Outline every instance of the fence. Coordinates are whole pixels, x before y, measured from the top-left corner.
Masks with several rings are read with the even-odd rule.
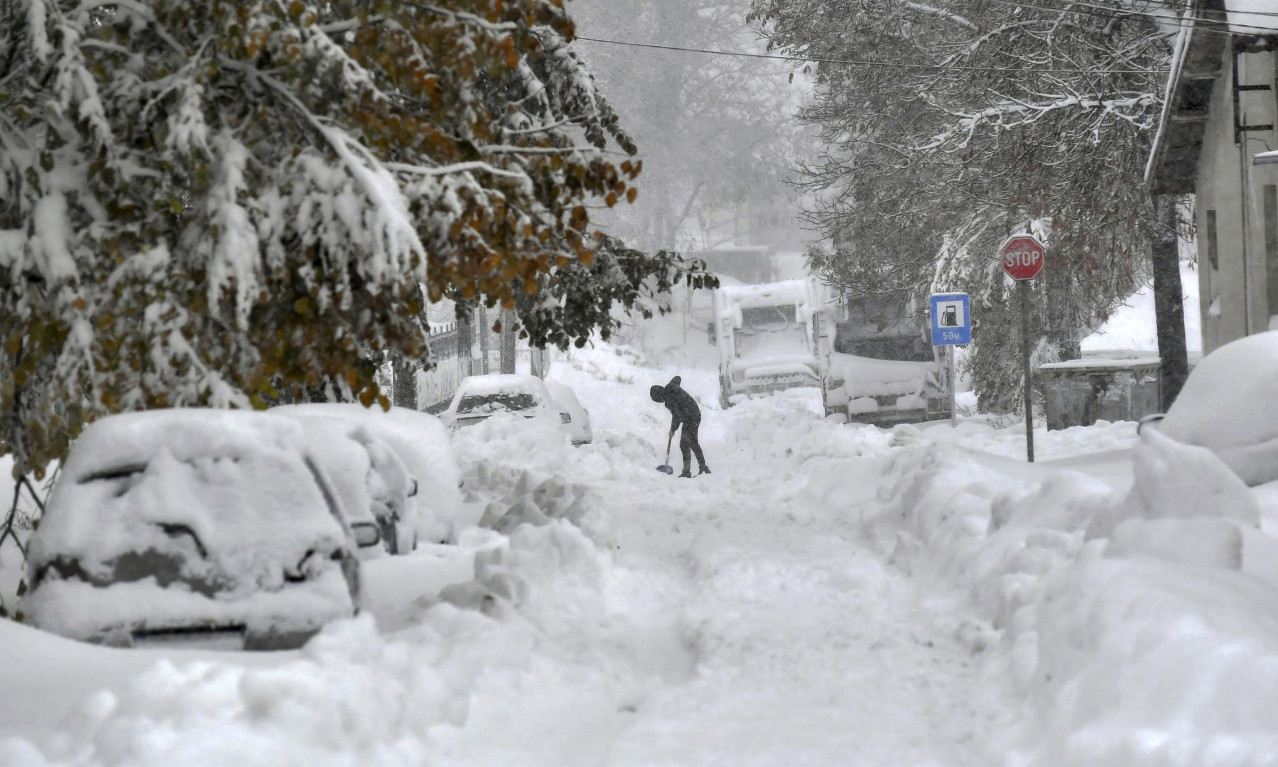
[[[420,409],[436,412],[444,408],[458,387],[462,379],[471,374],[495,373],[500,371],[500,345],[497,335],[493,334],[487,355],[488,363],[486,370],[476,341],[470,350],[461,350],[458,346],[459,336],[456,322],[432,324],[430,340],[435,367],[428,371],[422,370],[417,371],[417,404]],[[532,350],[522,343],[516,348],[515,369],[517,373],[532,373]]]

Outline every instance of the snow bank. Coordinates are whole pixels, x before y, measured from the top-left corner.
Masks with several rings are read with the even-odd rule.
[[[507,413],[498,413],[471,427],[458,431],[455,436],[456,449],[465,469],[462,480],[466,493],[466,502],[484,508],[479,525],[505,532],[525,523],[546,524],[554,517],[579,522],[590,504],[586,489],[571,482],[569,476],[581,473],[573,468],[578,461],[604,461],[606,453],[584,446],[573,452],[569,435],[557,425],[540,419],[527,419]]]
[[[477,613],[441,607],[412,635],[390,641],[378,636],[370,617],[333,624],[298,653],[295,661],[268,668],[251,668],[251,656],[182,663],[161,660],[141,675],[123,695],[101,690],[89,699],[63,728],[77,737],[53,739],[42,752],[24,740],[0,741],[0,763],[12,767],[44,767],[57,764],[128,765],[135,767],[188,764],[274,767],[281,764],[337,764],[420,765],[424,754],[445,750],[466,713],[464,694],[481,668],[476,655],[441,664],[440,659],[450,645],[472,642],[472,650],[498,662],[512,651],[488,644],[476,626],[488,620]],[[333,761],[334,754],[346,755],[342,762]]]
[[[361,617],[331,623],[299,651],[272,654],[122,650],[65,642],[15,623],[0,621],[0,646],[58,668],[71,661],[83,677],[84,700],[57,722],[41,722],[45,732],[0,740],[2,767],[51,767],[53,765],[160,767],[175,764],[277,767],[279,764],[377,765],[467,764],[473,752],[502,743],[500,724],[492,724],[494,699],[535,702],[542,690],[494,690],[535,672],[570,680],[600,647],[613,651],[603,662],[637,669],[660,667],[664,660],[652,656],[653,627],[636,625],[624,617],[598,622],[592,616],[608,612],[609,596],[638,576],[614,569],[597,545],[572,524],[559,520],[510,525],[509,535],[474,529],[463,532],[458,547],[431,547],[410,556],[368,562],[385,605],[375,600]],[[473,431],[489,430],[490,445],[470,445],[474,454],[489,459],[494,478],[505,468],[522,467],[538,445],[561,448],[570,455],[580,452],[559,444],[563,432],[525,428],[528,422],[502,424],[500,418]],[[599,711],[620,715],[616,680],[592,674],[575,682],[580,685],[582,721]],[[476,554],[469,563],[455,560],[442,572],[430,560],[435,548],[469,548]],[[545,482],[528,494],[548,510],[560,510]],[[530,461],[528,475],[551,470],[556,460],[552,454]],[[466,730],[477,721],[484,729],[485,745],[468,744]],[[38,681],[50,672],[35,672],[23,685],[35,695]],[[422,588],[421,577],[435,578],[441,589]],[[470,710],[475,695],[484,703],[479,711]],[[408,602],[392,590],[416,594]]]
[[[1126,500],[1104,484],[1082,475],[933,444],[908,450],[890,461],[884,488],[891,488],[878,508],[860,512],[863,523],[898,564],[916,574],[962,585],[989,626],[965,632],[974,650],[996,648],[986,655],[991,670],[1006,668],[1031,707],[996,749],[1016,765],[1270,765],[1278,754],[1278,713],[1271,701],[1278,680],[1278,579],[1263,581],[1247,559],[1273,557],[1273,543],[1214,504],[1197,504],[1195,516],[1185,517],[1186,509],[1164,510],[1136,489]]]

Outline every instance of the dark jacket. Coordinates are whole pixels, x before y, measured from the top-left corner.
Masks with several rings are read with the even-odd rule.
[[[694,398],[680,387],[681,378],[676,375],[664,388],[663,404],[670,412],[672,416],[672,431],[678,426],[686,424],[693,425],[698,425],[701,419],[701,412]]]

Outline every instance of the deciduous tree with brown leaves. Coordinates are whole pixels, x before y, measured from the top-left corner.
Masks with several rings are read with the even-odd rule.
[[[388,352],[420,359],[429,353],[419,317],[422,302],[446,296],[509,306],[552,283],[555,271],[589,266],[600,241],[590,227],[587,203],[633,201],[639,164],[628,159],[636,149],[570,45],[575,28],[561,0],[330,0],[11,0],[0,9],[0,448],[14,456],[16,472],[40,471],[65,451],[83,423],[105,413],[168,406],[259,406],[282,393],[327,386],[338,396],[383,402],[367,361]]]

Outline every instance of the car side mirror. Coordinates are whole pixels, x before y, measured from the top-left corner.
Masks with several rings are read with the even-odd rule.
[[[571,423],[571,415],[566,412],[560,412],[560,415],[562,423]]]
[[[361,548],[377,545],[381,540],[380,530],[376,524],[367,522],[358,522],[351,525],[357,545]]]
[[[419,488],[418,482],[415,478],[411,478],[411,490],[407,493],[407,497],[413,497],[417,495]]]

